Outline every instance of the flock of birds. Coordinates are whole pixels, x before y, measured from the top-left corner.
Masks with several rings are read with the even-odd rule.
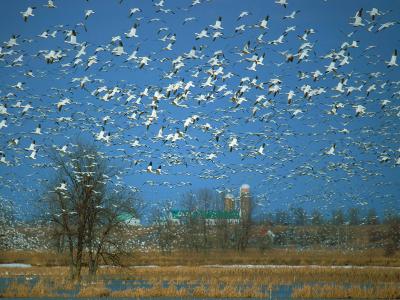
[[[178,193],[195,187],[213,186],[220,191],[237,187],[244,182],[250,183],[260,206],[273,202],[292,201],[317,203],[328,206],[339,198],[349,200],[356,205],[366,205],[373,199],[398,204],[400,159],[400,85],[398,65],[398,11],[372,7],[357,9],[332,25],[314,22],[316,13],[327,16],[331,13],[328,6],[344,4],[321,1],[318,11],[313,11],[311,3],[292,3],[285,0],[259,1],[257,10],[233,10],[240,4],[227,1],[196,0],[188,1],[156,0],[145,2],[139,7],[132,7],[130,1],[110,1],[98,3],[83,1],[79,4],[40,0],[20,12],[3,9],[1,14],[13,14],[17,27],[2,29],[2,36],[9,35],[0,44],[0,194],[6,198],[28,198],[42,187],[54,170],[48,155],[51,149],[65,155],[73,151],[79,136],[85,140],[94,140],[110,163],[118,167],[118,174],[108,179],[118,185],[127,185],[154,200],[176,197]],[[67,11],[50,20],[57,23],[49,25],[45,17],[62,9]],[[29,28],[37,33],[31,35],[22,34]],[[62,183],[59,189],[66,189],[66,183]]]

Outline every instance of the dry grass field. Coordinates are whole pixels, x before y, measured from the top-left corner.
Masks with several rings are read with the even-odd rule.
[[[263,298],[268,297],[269,293],[280,286],[291,286],[295,287],[292,293],[293,298],[358,298],[395,299],[400,296],[400,268],[382,268],[370,267],[360,268],[338,267],[281,267],[248,268],[242,267],[208,267],[173,266],[168,267],[136,267],[132,268],[106,267],[101,268],[96,282],[83,281],[79,284],[68,281],[68,267],[2,268],[0,272],[1,277],[25,276],[31,278],[38,275],[39,279],[31,288],[28,282],[11,283],[0,297],[23,297],[30,296],[41,297],[54,295],[56,291],[61,292],[77,290],[76,297],[153,297],[162,296],[185,297],[230,297]],[[133,288],[128,286],[120,290],[111,290],[106,284],[117,279],[123,283],[128,281],[141,280],[147,283],[148,287]]]
[[[168,254],[155,251],[145,252],[132,252],[131,255],[122,257],[121,262],[123,266],[130,266],[134,265],[139,266],[153,265],[164,266],[174,266],[178,265],[187,266],[216,265],[214,264],[230,265],[234,264],[273,265],[309,265],[338,266],[350,265],[359,266],[400,266],[400,253],[389,257],[384,255],[384,251],[380,249],[356,250],[350,251],[318,249],[300,251],[295,249],[273,249],[261,252],[256,249],[250,249],[244,252],[239,252],[232,250],[211,250],[198,252],[180,251],[175,251]],[[59,253],[53,252],[17,251],[0,251],[0,263],[23,263],[30,264],[34,266],[68,266],[68,256]]]

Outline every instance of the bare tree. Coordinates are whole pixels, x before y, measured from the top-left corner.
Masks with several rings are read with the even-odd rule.
[[[201,247],[201,221],[199,217],[199,204],[197,200],[196,194],[192,192],[189,192],[183,195],[182,200],[183,211],[185,212],[185,216],[181,218],[182,227],[183,231],[182,234],[182,238],[183,248],[185,248],[198,251]]]
[[[114,186],[112,181],[113,171],[108,165],[105,157],[93,146],[85,144],[78,144],[76,150],[67,154],[52,153],[51,158],[57,171],[55,179],[45,198],[51,222],[55,225],[55,230],[66,242],[70,263],[71,275],[72,279],[81,280],[82,265],[89,265],[89,276],[95,276],[100,261],[107,263],[119,263],[119,257],[123,250],[122,243],[118,238],[119,234],[127,225],[120,215],[127,214],[136,215],[138,211],[138,197],[130,190]]]
[[[172,203],[166,203],[167,208],[156,207],[152,214],[153,226],[157,243],[160,250],[165,253],[169,253],[177,246],[179,229],[180,225],[175,223],[170,217],[169,215],[172,209]]]

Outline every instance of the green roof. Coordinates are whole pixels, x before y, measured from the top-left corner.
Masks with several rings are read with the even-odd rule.
[[[127,213],[123,213],[121,214],[117,217],[119,221],[127,222],[128,221],[132,219],[137,218],[132,214]]]

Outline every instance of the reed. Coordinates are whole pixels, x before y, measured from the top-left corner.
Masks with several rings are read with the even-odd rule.
[[[2,294],[0,294],[0,298],[16,298],[39,297],[50,297],[54,295],[54,291],[47,280],[41,278],[36,284],[32,285],[28,282],[24,282],[20,283],[15,281],[10,283]]]
[[[372,299],[400,299],[400,286],[397,284],[380,284],[368,286],[369,287],[357,285],[348,286],[331,284],[325,284],[323,285],[305,285],[301,287],[293,289],[292,294],[292,298],[345,298]]]
[[[111,292],[112,291],[107,288],[106,289],[105,283],[102,281],[98,281],[93,284],[89,284],[85,286],[82,286],[77,296],[78,297],[105,297],[110,296]]]
[[[321,293],[326,298],[330,293],[335,296],[342,295],[354,295],[361,296],[365,285],[371,286],[376,297],[380,295],[396,295],[399,289],[396,285],[400,280],[400,268],[377,268],[367,267],[363,268],[323,267],[302,266],[298,267],[266,267],[260,268],[180,266],[176,267],[167,266],[150,268],[145,267],[127,268],[106,267],[99,270],[98,281],[94,284],[82,285],[79,292],[79,297],[99,297],[103,296],[124,297],[159,297],[163,296],[180,297],[244,297],[263,298],[268,297],[272,290],[281,285],[299,285],[303,287],[295,289],[294,294],[299,297],[306,297],[307,293]],[[17,275],[36,276],[40,279],[32,289],[37,296],[48,296],[54,291],[78,290],[78,284],[67,280],[64,274],[68,274],[68,267],[35,267],[24,269],[10,269],[2,275],[12,277]],[[110,291],[105,285],[105,281],[110,279],[127,280],[144,279],[150,288],[127,289],[122,291]],[[12,282],[5,292],[8,297],[22,297],[28,293],[28,285],[24,283],[16,287],[17,283]],[[315,282],[324,284],[314,290]],[[393,291],[385,294],[381,291],[383,287],[388,291]],[[345,288],[344,284],[352,285],[352,289]],[[168,282],[168,286],[164,286],[164,282]],[[334,289],[339,292],[333,293]],[[32,295],[31,290],[28,295]]]

